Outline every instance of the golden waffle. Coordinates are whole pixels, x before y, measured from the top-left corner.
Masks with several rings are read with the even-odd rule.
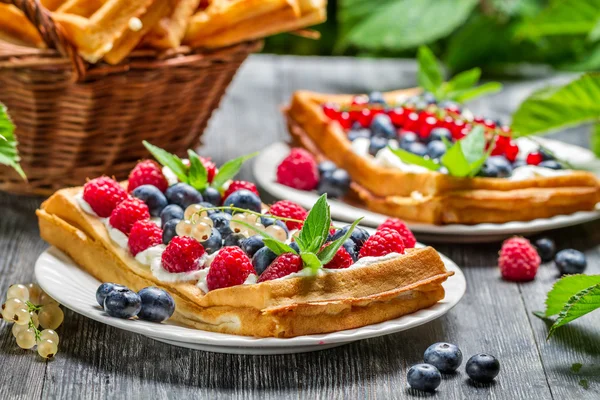
[[[45,48],[46,46],[37,30],[19,9],[12,5],[0,3],[0,40],[2,40],[19,45],[27,46],[31,46],[39,48]]]
[[[175,48],[179,47],[187,29],[189,21],[192,16],[199,8],[201,0],[180,0],[178,6],[173,9],[170,15],[161,18],[159,22],[153,26],[149,33],[144,39],[144,43],[154,48],[163,49]]]

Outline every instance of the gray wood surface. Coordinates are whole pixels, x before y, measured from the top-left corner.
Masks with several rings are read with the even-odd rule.
[[[523,285],[501,281],[496,265],[499,243],[475,245],[436,245],[462,267],[468,281],[467,293],[459,305],[445,316],[428,324],[402,333],[361,341],[326,351],[286,356],[249,356],[216,354],[174,347],[97,323],[67,310],[65,323],[60,329],[60,352],[53,362],[44,362],[35,354],[18,349],[6,324],[0,324],[0,399],[149,398],[273,399],[290,398],[363,399],[388,399],[420,397],[435,397],[443,399],[596,399],[600,397],[600,312],[593,313],[559,331],[551,341],[546,341],[547,325],[530,313],[543,309],[544,296],[558,276],[553,265],[542,266],[535,281]],[[211,121],[200,152],[213,157],[219,164],[230,158],[263,148],[273,142],[286,139],[286,128],[278,110],[295,89],[310,89],[328,92],[362,92],[375,89],[386,90],[414,85],[416,66],[412,61],[253,56],[241,69],[220,109]],[[33,281],[33,263],[47,245],[39,239],[35,211],[40,199],[0,194],[0,293],[4,293],[10,284]],[[413,364],[421,361],[423,350],[432,343],[443,340],[457,343],[467,358],[480,351],[497,355],[503,368],[493,385],[472,385],[467,379],[463,369],[455,375],[446,376],[436,395],[417,393],[407,388],[406,371]],[[473,103],[470,108],[479,113],[506,119],[523,98],[535,88],[568,79],[562,76],[507,83],[504,92]],[[581,226],[549,232],[560,248],[573,247],[585,251],[589,261],[588,273],[600,273],[599,259],[600,223],[590,223]],[[584,129],[560,133],[560,138],[573,143],[588,144]],[[583,363],[583,368],[577,374],[571,371],[572,363]],[[247,167],[241,175],[247,179],[253,178]],[[583,378],[589,382],[588,390],[578,384]]]

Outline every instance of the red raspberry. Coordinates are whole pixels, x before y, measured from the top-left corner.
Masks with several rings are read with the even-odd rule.
[[[290,187],[302,190],[312,190],[316,188],[319,182],[319,175],[316,161],[312,155],[306,150],[299,148],[294,148],[286,158],[281,162],[277,168],[277,182]]]
[[[351,256],[348,252],[344,247],[340,247],[331,261],[324,266],[324,268],[331,269],[344,269],[350,267],[354,262]]]
[[[199,260],[205,253],[204,247],[197,241],[191,237],[183,236],[176,236],[170,241],[162,255],[161,259],[163,268],[169,272],[173,273],[190,272],[200,269]]]
[[[112,212],[109,220],[110,224],[113,228],[117,229],[126,234],[129,235],[133,225],[138,221],[142,220],[146,220],[150,218],[149,208],[144,202],[136,198],[128,198],[120,203]]]
[[[275,279],[284,277],[292,273],[299,272],[303,267],[302,260],[299,255],[292,253],[285,253],[278,256],[267,268],[261,275],[258,281],[259,283]]]
[[[227,246],[220,250],[212,262],[207,277],[207,285],[209,290],[219,289],[243,284],[250,274],[256,274],[250,259],[241,248],[234,246]]]
[[[108,177],[103,176],[89,181],[84,185],[83,192],[83,198],[91,207],[98,216],[104,218],[108,217],[118,204],[128,197],[127,192],[119,184],[119,183]]]
[[[247,189],[255,194],[260,197],[260,195],[256,187],[253,183],[245,181],[232,181],[229,186],[228,188],[223,195],[222,198],[225,199],[231,194],[236,191],[243,189]]]
[[[532,165],[538,165],[543,161],[543,157],[541,153],[539,152],[533,152],[528,154],[526,160],[527,164]]]
[[[361,249],[359,254],[359,258],[366,257],[377,257],[386,255],[392,253],[396,253],[403,254],[405,249],[402,238],[398,232],[388,228],[378,229],[376,233],[369,237]]]
[[[162,230],[153,222],[149,220],[140,220],[133,225],[131,229],[128,241],[129,249],[133,256],[151,247],[162,243]]]
[[[498,264],[503,278],[510,281],[528,281],[534,279],[541,262],[540,256],[536,250],[527,239],[520,237],[515,237],[505,240],[499,254]]]
[[[281,217],[285,218],[289,218],[303,221],[307,218],[308,213],[304,208],[299,205],[288,200],[282,200],[275,203],[270,207],[269,212],[272,215]],[[291,221],[286,221],[286,225],[290,230],[295,229],[299,229],[302,227],[302,223],[295,222]]]
[[[399,219],[395,218],[389,218],[381,224],[378,228],[378,230],[385,228],[393,230],[400,234],[402,238],[405,248],[414,248],[416,244],[416,240],[413,234],[403,221]]]
[[[207,172],[207,179],[209,183],[213,182],[214,177],[218,171],[216,164],[212,162],[211,158],[206,157],[200,157],[200,159]]]
[[[168,183],[164,175],[163,175],[161,167],[155,162],[150,160],[143,160],[136,165],[129,175],[128,187],[128,191],[131,192],[137,187],[145,184],[149,184],[155,186],[164,193],[168,187]]]

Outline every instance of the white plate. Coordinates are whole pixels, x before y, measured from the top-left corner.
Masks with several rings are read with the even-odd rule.
[[[522,222],[518,221],[500,224],[486,223],[471,225],[455,224],[441,225],[407,222],[409,227],[421,241],[428,242],[473,243],[497,241],[516,234],[521,235],[532,235],[540,232],[579,224],[600,218],[600,211],[585,211],[567,215],[559,215],[554,217]],[[291,188],[276,182],[276,166],[289,154],[289,145],[280,142],[272,145],[263,150],[255,160],[253,168],[255,180],[261,188],[278,199],[290,199],[306,208],[310,208],[318,198],[318,194],[313,191],[303,191]],[[363,216],[361,223],[367,225],[376,227],[386,220],[388,216],[351,205],[341,200],[329,199],[332,219],[346,221],[353,221]],[[544,144],[550,148],[560,145],[565,146],[570,149],[570,153],[579,151],[580,158],[577,166],[580,166],[585,159],[587,167],[596,168],[599,162],[587,149],[547,139],[543,139]]]
[[[466,282],[463,274],[456,264],[446,257],[441,255],[447,269],[456,273],[443,284],[446,292],[445,298],[434,306],[400,318],[360,328],[325,334],[303,336],[285,339],[277,338],[257,338],[217,333],[193,329],[169,323],[158,324],[139,320],[128,320],[109,317],[97,304],[95,294],[100,282],[77,266],[70,258],[52,246],[38,257],[35,267],[36,279],[42,289],[64,306],[91,319],[122,329],[147,336],[157,340],[178,346],[214,352],[237,354],[279,354],[298,353],[326,349],[354,341],[398,332],[418,326],[444,315],[460,301],[466,291]]]

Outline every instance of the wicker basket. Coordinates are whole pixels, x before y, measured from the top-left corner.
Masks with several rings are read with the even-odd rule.
[[[183,48],[160,54],[154,51],[136,51],[119,66],[88,65],[79,58],[52,21],[49,13],[35,0],[12,0],[38,28],[44,40],[53,50],[41,50],[21,47],[0,42],[0,101],[6,105],[16,125],[22,166],[30,181],[24,182],[12,169],[0,165],[0,190],[17,193],[46,195],[62,187],[80,185],[87,178],[104,174],[121,179],[125,178],[137,160],[149,156],[141,143],[144,139],[173,153],[184,154],[187,149],[195,146],[212,113],[240,65],[250,53],[259,50],[262,42],[250,42],[214,51],[206,51]]]

